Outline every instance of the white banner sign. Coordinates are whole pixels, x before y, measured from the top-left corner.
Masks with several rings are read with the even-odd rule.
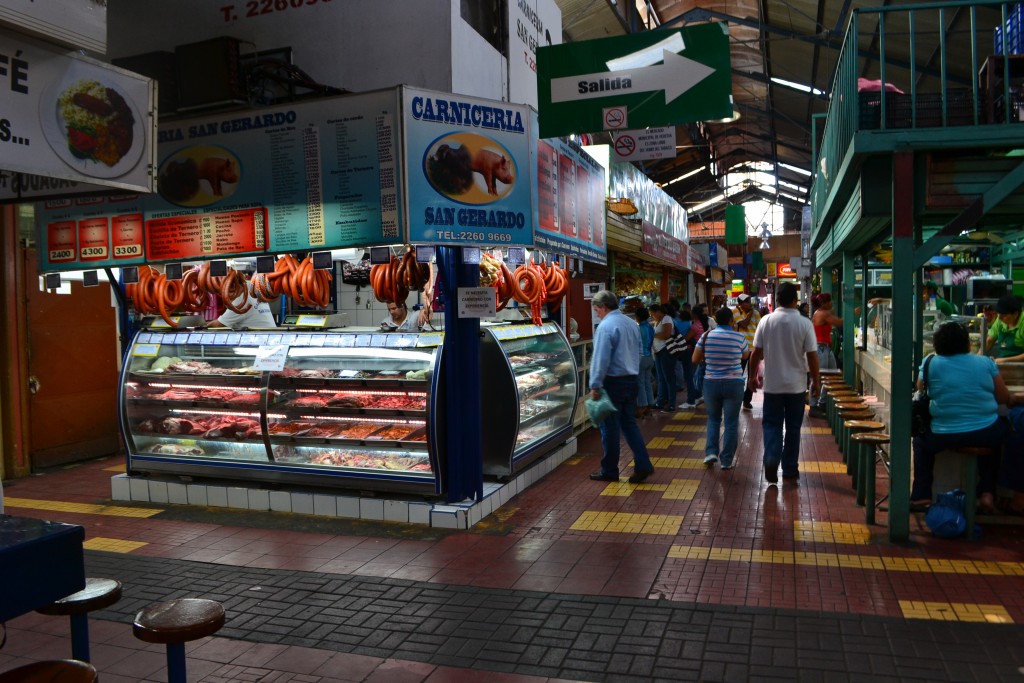
[[[86,49],[102,54],[107,51],[107,0],[61,0],[57,2],[50,0],[0,0],[0,23],[20,32],[28,33],[72,47]]]
[[[151,79],[72,53],[67,53],[0,28],[6,73],[0,95],[0,170],[148,193],[154,191],[155,140],[156,120],[154,83]],[[19,198],[10,173],[0,175],[0,199]]]
[[[561,44],[562,37],[561,11],[554,0],[508,0],[508,39],[509,49],[508,60],[509,102],[526,104],[538,108],[536,66],[536,51],[538,47]]]
[[[676,157],[676,130],[674,126],[666,127],[620,131],[612,134],[613,140],[612,148],[614,156],[613,161],[624,162],[653,159],[672,158]]]

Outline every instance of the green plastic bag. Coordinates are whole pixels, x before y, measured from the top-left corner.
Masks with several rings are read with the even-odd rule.
[[[597,399],[590,398],[586,399],[585,404],[592,426],[597,427],[609,416],[617,410],[604,389],[599,389],[601,396]]]

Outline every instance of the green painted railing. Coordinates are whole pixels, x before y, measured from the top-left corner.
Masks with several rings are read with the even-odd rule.
[[[835,185],[840,179],[858,131],[932,128],[1010,122],[1018,118],[1017,105],[1024,105],[1021,95],[1011,91],[1010,59],[994,60],[1002,87],[988,93],[978,69],[997,50],[993,40],[993,28],[1001,26],[1001,54],[1008,54],[1014,47],[1007,26],[1017,2],[974,0],[859,9],[852,13],[836,67],[828,112],[820,145],[815,151],[811,195],[813,211],[813,231],[817,235]],[[858,78],[876,81],[881,86],[899,84],[899,92],[882,87],[876,92],[859,92]],[[979,23],[979,10],[985,19]],[[1024,35],[1016,43],[1024,43]]]

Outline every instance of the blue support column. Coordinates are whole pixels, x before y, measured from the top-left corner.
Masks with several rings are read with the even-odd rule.
[[[447,441],[447,501],[456,502],[471,498],[482,501],[483,478],[482,469],[482,398],[480,368],[480,319],[457,317],[457,287],[479,287],[479,266],[475,264],[463,265],[462,260],[463,251],[461,247],[437,247],[437,265],[442,275],[442,289],[444,300],[444,343],[442,347],[446,383],[445,406]]]

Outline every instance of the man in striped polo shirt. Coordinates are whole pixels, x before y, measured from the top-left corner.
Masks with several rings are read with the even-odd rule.
[[[732,329],[733,313],[727,307],[715,312],[714,318],[717,326],[701,337],[693,354],[694,362],[705,362],[705,372],[703,389],[707,416],[706,442],[704,463],[710,466],[721,458],[721,470],[730,470],[733,466],[738,440],[738,418],[744,390],[742,362],[749,357],[751,351],[744,334]],[[724,434],[721,451],[719,451],[719,435],[724,415]]]

